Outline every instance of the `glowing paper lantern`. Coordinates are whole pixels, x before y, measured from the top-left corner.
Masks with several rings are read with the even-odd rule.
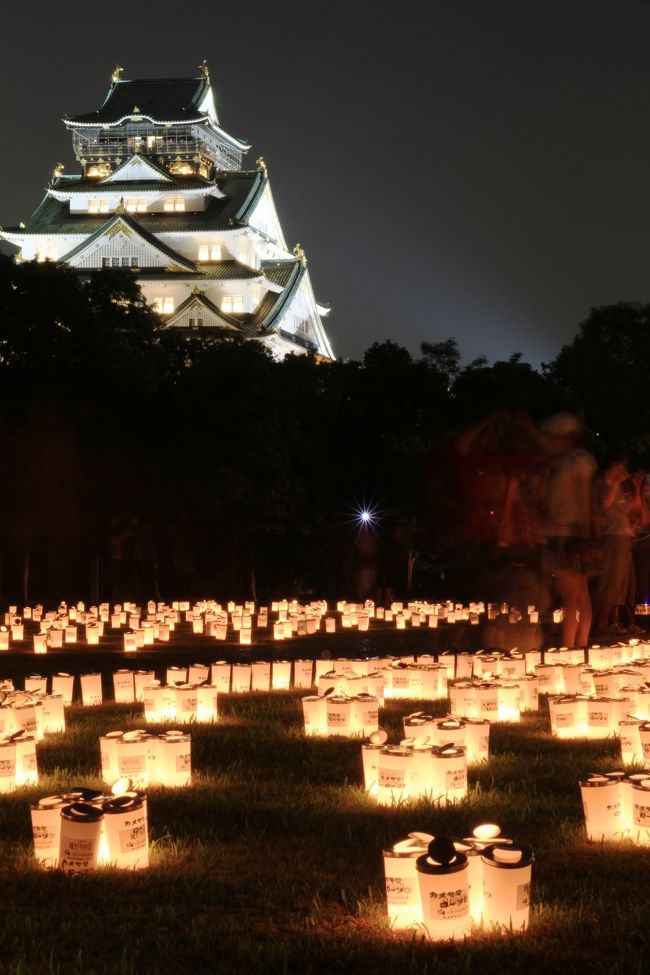
[[[100,672],[93,674],[89,674],[81,675],[80,679],[82,700],[83,706],[92,706],[101,705],[103,700],[102,689],[102,681]]]
[[[144,689],[155,680],[155,674],[153,670],[145,671],[139,670],[134,672],[134,689],[136,701],[143,702],[144,698]]]
[[[355,696],[352,700],[352,705],[350,717],[350,727],[349,734],[355,736],[367,737],[378,730],[378,700],[372,695],[363,693]]]
[[[351,728],[352,698],[338,694],[332,694],[326,698],[327,734],[349,736],[351,732]]]
[[[52,695],[60,694],[62,695],[65,706],[70,706],[72,702],[74,682],[74,677],[66,673],[59,673],[52,676]]]
[[[210,670],[206,665],[199,663],[192,665],[188,668],[188,675],[187,677],[188,683],[200,684],[209,680],[210,676]]]
[[[63,645],[63,637],[64,635],[63,630],[57,627],[51,627],[47,633],[47,642],[49,647],[53,649],[60,649]]]
[[[103,812],[98,806],[83,802],[74,802],[61,808],[61,818],[59,856],[59,867],[65,872],[86,872],[96,867],[98,859],[100,839],[102,828]]]
[[[416,860],[424,854],[433,838],[430,834],[412,833],[407,839],[395,843],[389,850],[385,850],[383,855],[388,917],[393,930],[402,930],[422,923],[422,905]]]
[[[200,722],[212,722],[217,720],[218,716],[218,692],[216,686],[209,684],[202,684],[196,688],[197,700],[197,705],[196,720]]]
[[[45,733],[55,733],[65,731],[65,724],[64,699],[62,694],[53,694],[47,695],[43,695],[40,699],[42,706],[42,719],[43,729]]]
[[[47,693],[47,678],[40,675],[30,675],[24,679],[24,687],[26,692],[34,692],[42,694]]]
[[[621,748],[621,754],[623,763],[627,765],[638,764],[643,764],[643,749],[641,744],[640,731],[641,721],[636,719],[625,719],[619,722],[619,732]]]
[[[291,684],[291,676],[292,666],[291,661],[285,660],[280,661],[274,661],[272,667],[272,678],[271,682],[273,690],[286,690],[290,688]],[[311,665],[310,667],[310,682],[311,680]]]
[[[61,807],[67,804],[67,800],[61,796],[50,796],[30,804],[30,809],[35,857],[41,866],[53,868],[58,865],[61,823]]]
[[[232,681],[231,685],[233,693],[246,693],[250,691],[251,677],[251,664],[236,663],[232,667]]]
[[[168,787],[183,787],[191,783],[191,743],[190,736],[177,732],[169,732],[159,738],[161,761],[161,783]]]
[[[436,800],[444,799],[448,802],[460,801],[467,796],[467,760],[465,748],[456,746],[452,744],[448,744],[435,747],[431,750],[432,760],[432,797]]]
[[[182,667],[172,665],[167,667],[166,672],[166,682],[168,685],[181,684],[185,684],[187,681],[187,668],[180,668]]]
[[[467,764],[475,764],[489,760],[490,723],[487,719],[469,718],[465,719],[465,741]]]
[[[389,805],[403,801],[409,798],[416,780],[416,766],[413,749],[403,746],[385,746],[380,752],[378,760],[378,777],[377,800],[380,804]]]
[[[149,865],[148,850],[148,837],[146,805],[143,795],[133,794],[117,796],[103,802],[102,809],[104,815],[103,826],[106,839],[108,860],[118,868],[127,869],[144,869]]]
[[[101,773],[104,782],[111,783],[120,778],[120,771],[118,757],[117,742],[122,738],[124,733],[121,731],[111,731],[100,737],[99,741],[100,747]]]
[[[134,675],[131,670],[121,669],[113,674],[114,698],[116,703],[133,703],[135,700],[135,688]]]
[[[453,744],[461,747],[465,747],[466,737],[466,722],[460,718],[448,717],[441,720],[436,721],[434,725],[434,740],[436,745],[441,746],[449,744]]]
[[[580,782],[580,786],[588,839],[598,842],[621,838],[622,830],[620,789],[618,780],[613,780],[604,776],[591,776],[588,780]]]
[[[382,729],[372,733],[367,742],[362,743],[362,762],[364,781],[364,788],[372,797],[377,798],[378,782],[378,776],[379,754],[387,740],[387,734]]]
[[[118,777],[128,777],[138,788],[145,789],[148,784],[148,753],[147,736],[137,731],[125,732],[121,737],[116,739],[117,760],[118,768]]]
[[[293,665],[294,675],[294,688],[310,688],[313,683],[312,677],[314,666],[312,660],[295,660]]]
[[[33,637],[33,649],[35,654],[43,654],[47,653],[47,633],[35,633]]]
[[[645,777],[631,783],[632,814],[631,829],[631,835],[633,840],[640,845],[650,846],[650,778]]]
[[[175,716],[177,721],[181,723],[189,723],[196,720],[197,706],[197,689],[195,685],[191,684],[176,685],[175,690]]]
[[[428,853],[417,858],[416,865],[418,875],[422,908],[423,924],[429,937],[433,940],[444,940],[464,937],[470,927],[468,861],[465,855],[456,851],[452,841],[439,836],[428,845]]]
[[[481,858],[483,865],[483,917],[486,924],[504,926],[514,931],[523,930],[528,926],[529,916],[533,853],[530,847],[516,844],[511,844],[507,846],[497,845],[490,846],[483,851]]]
[[[408,715],[403,718],[403,723],[404,737],[409,738],[428,736],[433,743],[437,744],[437,720],[421,711],[417,711]]]
[[[304,727],[306,735],[313,735],[324,736],[328,734],[327,715],[327,698],[319,695],[310,695],[302,699]]]
[[[216,686],[219,693],[229,693],[231,684],[231,664],[225,661],[217,661],[211,665],[211,683]]]
[[[271,666],[270,662],[262,661],[258,661],[251,664],[251,690],[256,691],[268,692],[271,685]]]

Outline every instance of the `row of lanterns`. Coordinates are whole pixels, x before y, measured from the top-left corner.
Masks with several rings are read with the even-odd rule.
[[[500,828],[492,823],[475,828],[471,837],[460,840],[414,832],[383,853],[388,915],[392,928],[399,930],[416,926],[433,940],[462,939],[471,933],[473,925],[504,927],[513,931],[522,931],[529,925],[533,855],[531,847],[500,838]]]
[[[634,702],[628,697],[619,697],[613,698],[582,695],[564,695],[556,697],[549,697],[549,709],[552,734],[561,739],[584,738],[601,739],[619,733],[621,723],[627,721],[630,713],[634,708]]]
[[[438,803],[451,803],[460,801],[467,796],[467,753],[465,747],[450,742],[434,746],[428,737],[407,739],[398,745],[388,745],[385,731],[378,731],[370,736],[368,741],[362,744],[362,759],[365,790],[382,805],[391,805],[414,799],[425,798]]]
[[[35,857],[41,866],[60,869],[69,873],[84,873],[106,863],[125,869],[143,869],[149,866],[147,799],[145,792],[133,788],[128,779],[114,785],[113,794],[105,795],[97,791],[83,788],[74,789],[62,794],[45,797],[30,806]]]
[[[4,690],[0,692],[0,733],[7,735],[20,731],[42,740],[46,733],[55,733],[65,730],[64,697],[59,693],[48,694],[43,692]]]
[[[580,783],[581,794],[588,840],[597,842],[627,839],[644,846],[650,846],[650,778],[646,772],[627,775],[623,772],[617,771],[603,774],[595,774]]]
[[[523,711],[536,711],[539,704],[538,700],[539,688],[537,677],[532,676],[525,676],[512,680],[503,679],[489,680],[459,680],[449,687],[450,709],[452,713],[463,717],[505,722],[519,722]]]
[[[137,788],[143,789],[153,786],[163,786],[171,788],[178,788],[190,785],[192,772],[191,755],[191,739],[189,735],[177,730],[170,730],[158,736],[139,730],[125,732],[115,731],[102,735],[99,739],[102,777],[106,783],[128,777]]]
[[[363,692],[353,696],[338,692],[333,688],[328,688],[323,695],[311,695],[302,699],[303,717],[305,734],[311,736],[324,736],[366,737],[378,730],[379,710],[379,702],[377,697]]]

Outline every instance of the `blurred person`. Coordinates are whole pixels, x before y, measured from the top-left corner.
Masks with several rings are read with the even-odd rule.
[[[586,647],[592,620],[592,608],[588,585],[590,544],[593,538],[593,480],[597,465],[593,456],[579,444],[583,428],[578,418],[569,413],[557,413],[543,421],[539,428],[546,450],[546,458],[541,466],[540,510],[547,551],[548,565],[564,610],[561,632],[561,644],[568,647]]]

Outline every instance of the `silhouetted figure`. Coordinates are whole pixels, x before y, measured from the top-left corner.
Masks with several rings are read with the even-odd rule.
[[[593,534],[593,479],[597,463],[592,455],[578,444],[583,430],[580,422],[573,414],[559,413],[550,417],[539,426],[546,445],[547,457],[541,468],[542,479],[540,504],[548,554],[548,566],[554,580],[564,611],[561,635],[562,645],[569,647],[585,647],[588,642],[592,616],[592,606],[588,587],[587,566],[588,552]]]

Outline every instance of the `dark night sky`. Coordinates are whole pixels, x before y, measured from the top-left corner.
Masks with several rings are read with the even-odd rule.
[[[318,299],[334,306],[328,328],[337,355],[359,356],[372,341],[391,338],[417,352],[420,341],[457,336],[466,359],[485,352],[491,360],[519,351],[533,364],[551,358],[574,333],[590,306],[622,300],[650,301],[648,219],[650,212],[650,3],[639,0],[467,0],[391,4],[385,16],[376,4],[257,3],[223,5],[115,2],[105,5],[12,4],[3,8],[0,53],[2,148],[0,155],[0,223],[15,224],[35,210],[57,160],[75,172],[71,144],[59,118],[93,110],[102,103],[116,59],[125,67],[124,78],[198,75],[197,63],[207,57],[223,127],[251,142],[250,165],[262,153],[269,167],[274,194],[287,239],[305,246]]]

